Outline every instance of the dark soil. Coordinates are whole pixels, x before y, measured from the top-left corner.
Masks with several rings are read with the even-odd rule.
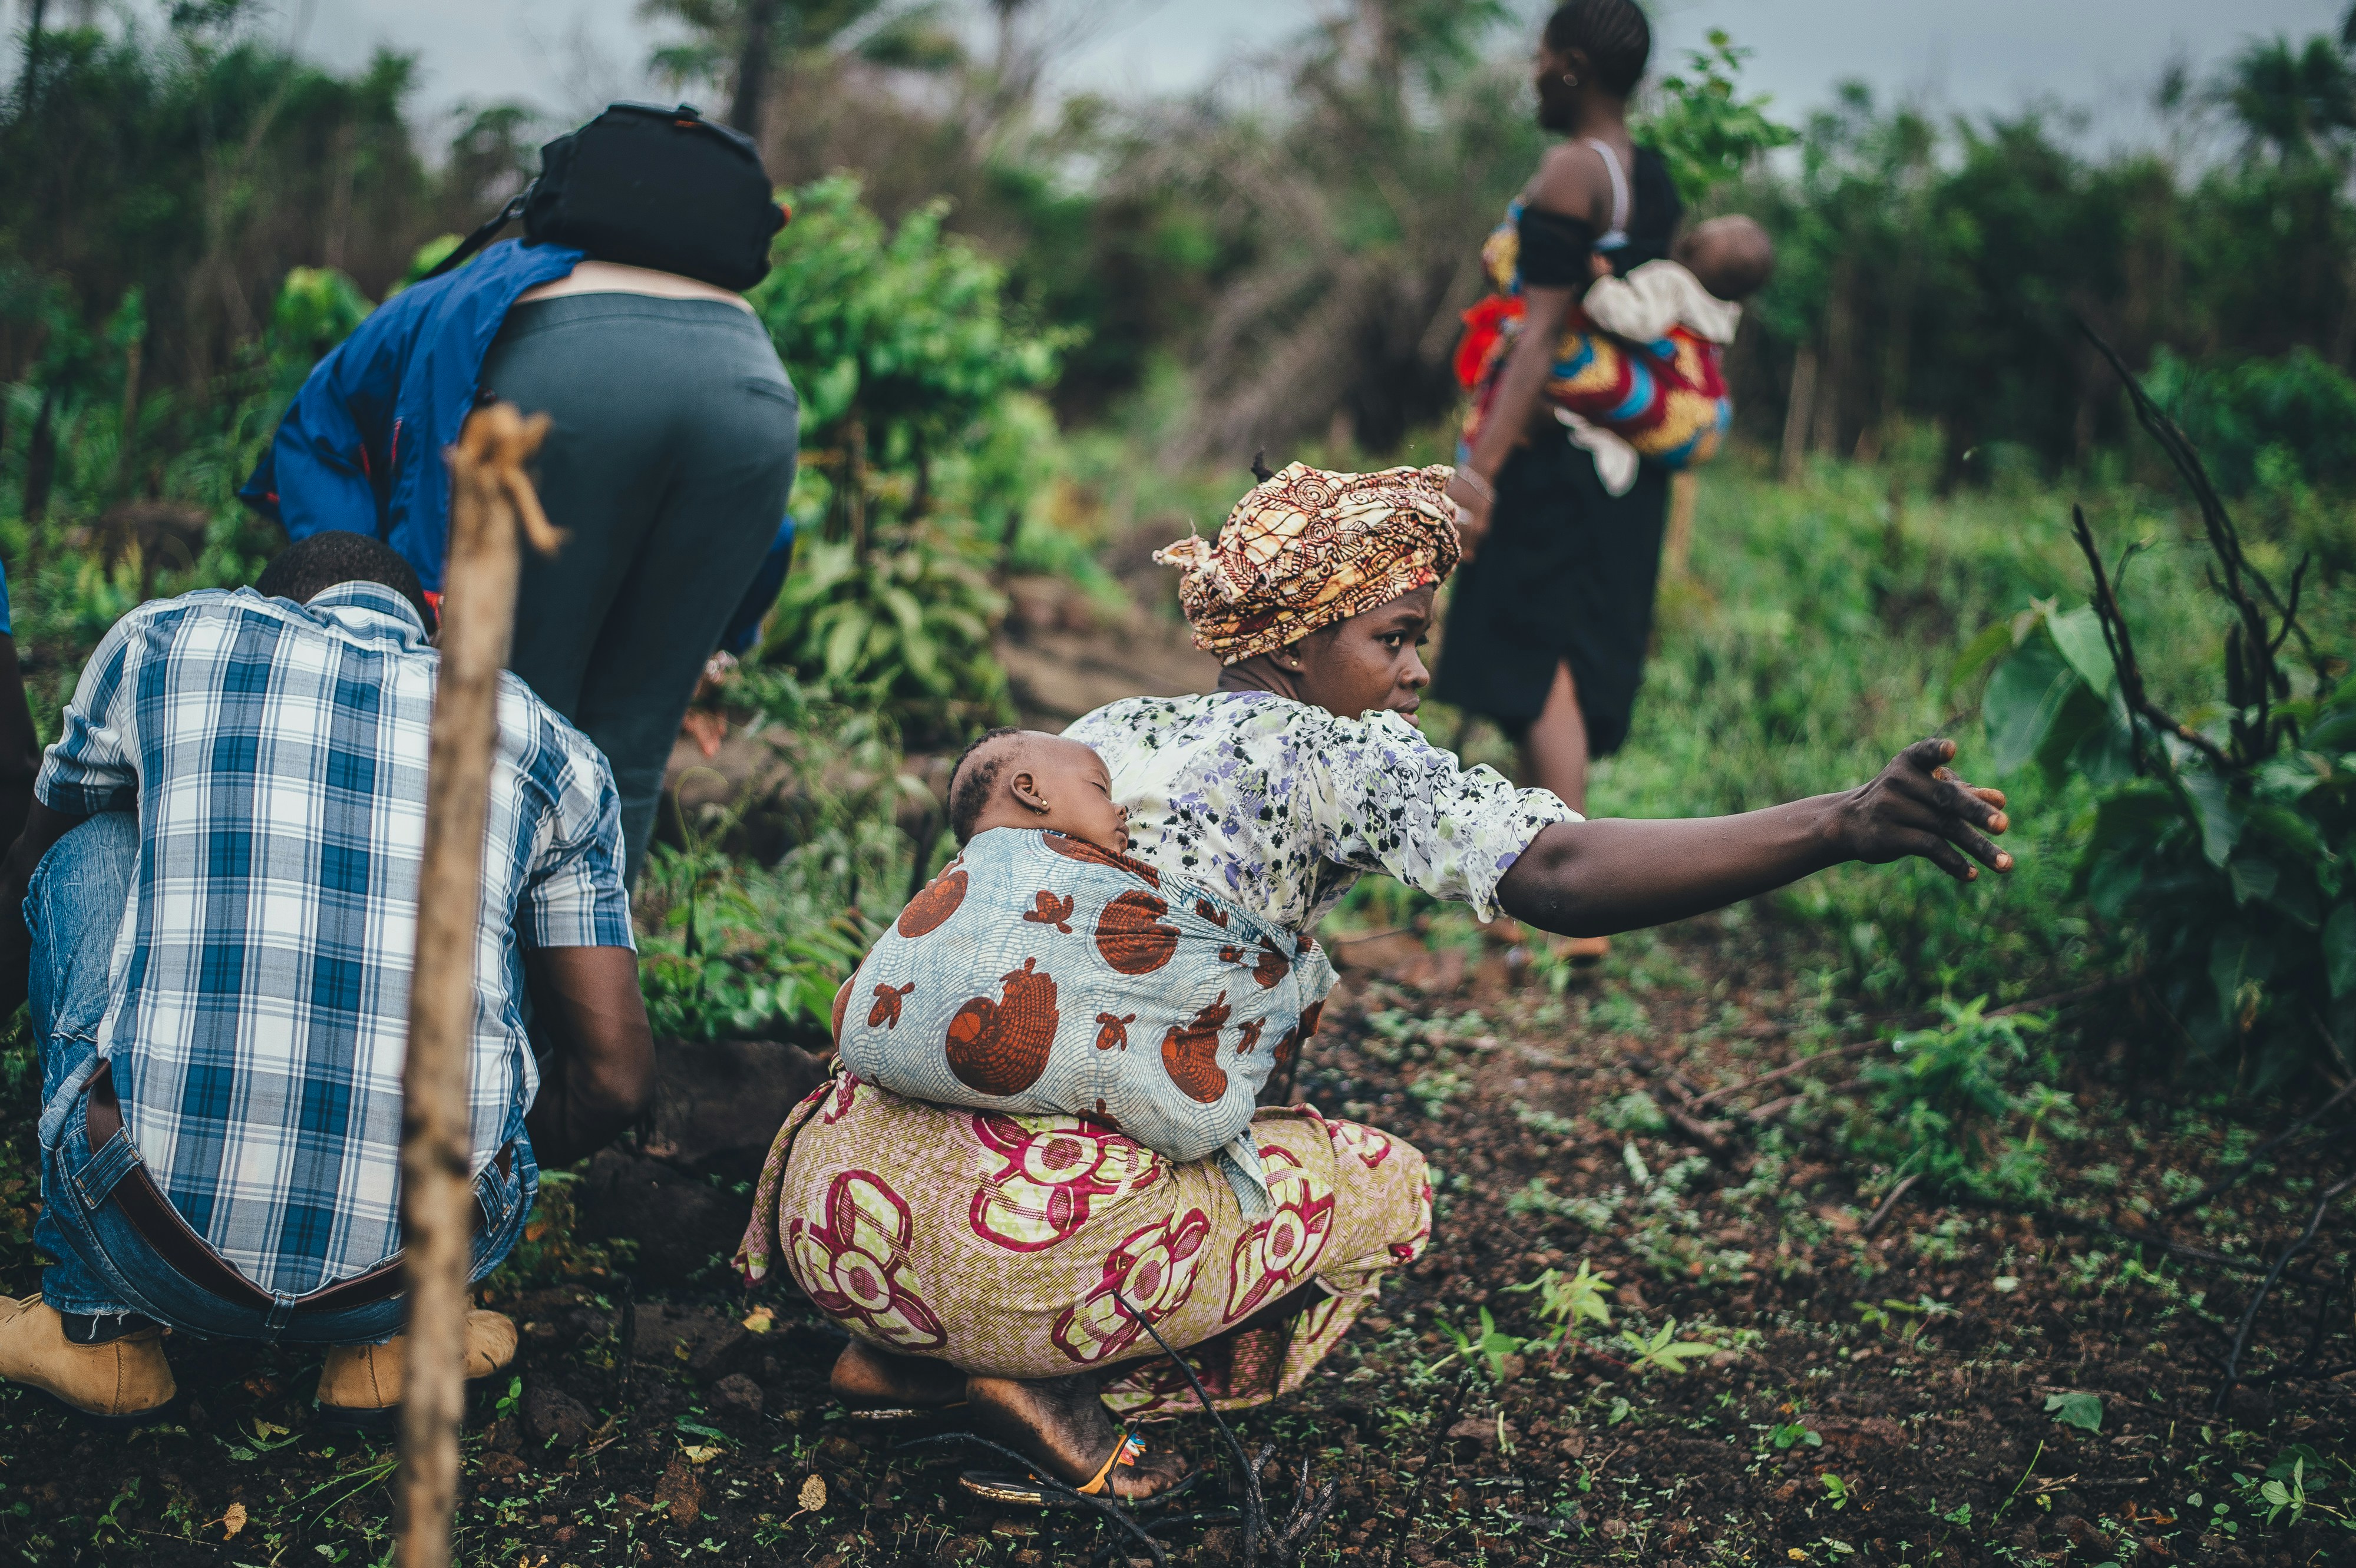
[[[1307,1561],[1354,1563],[2355,1563],[2356,1342],[2342,1280],[2356,1231],[2334,1214],[2255,1319],[2244,1385],[2217,1407],[2219,1367],[2263,1264],[2299,1230],[2335,1156],[2314,1133],[2226,1200],[2172,1221],[2155,1213],[2264,1136],[2136,1069],[2135,1013],[2105,996],[2064,1015],[2099,1068],[2072,1083],[2084,1133],[2053,1146],[2055,1201],[2034,1214],[1904,1196],[1869,1235],[1888,1174],[1841,1154],[1842,1094],[1858,1056],[1687,1112],[1686,1134],[1648,1111],[1921,1019],[1860,1017],[1804,985],[1768,921],[1740,915],[1621,942],[1602,966],[1547,985],[1547,961],[1455,928],[1335,944],[1351,969],[1298,1093],[1408,1136],[1433,1158],[1441,1197],[1436,1242],[1301,1392],[1237,1422],[1246,1442],[1273,1444],[1270,1486],[1289,1501],[1300,1460],[1341,1489]],[[597,1186],[556,1186],[523,1254],[489,1296],[523,1326],[517,1374],[486,1390],[467,1440],[461,1560],[528,1568],[696,1562],[1049,1563],[1130,1556],[1095,1519],[980,1504],[955,1488],[958,1456],[855,1431],[822,1392],[838,1339],[789,1289],[746,1300],[708,1250],[691,1273],[677,1234],[649,1236],[637,1272],[570,1213]],[[310,1400],[316,1355],[172,1340],[186,1400],[168,1424],[127,1437],[82,1426],[24,1389],[0,1389],[0,1548],[32,1562],[304,1565],[387,1559],[391,1448],[319,1431]],[[1558,1355],[1536,1348],[1465,1360],[1444,1328],[1536,1335],[1535,1296],[1509,1288],[1584,1260],[1612,1278],[1613,1323]],[[740,1219],[745,1199],[728,1170],[652,1178],[646,1155],[606,1157],[605,1188],[639,1183],[687,1208]],[[12,1127],[5,1282],[20,1293],[37,1285],[23,1233],[30,1121]],[[1684,1374],[1639,1371],[1623,1332],[1653,1334],[1676,1318],[1676,1335],[1717,1347]],[[1168,1530],[1175,1562],[1226,1562],[1236,1531],[1213,1520]],[[2308,1455],[2303,1503],[2267,1523],[2266,1470]],[[1196,1418],[1153,1429],[1208,1467],[1221,1463],[1210,1424]],[[2051,1397],[2097,1395],[2099,1432],[2058,1422]],[[2118,1237],[2150,1229],[2225,1264]],[[1215,1477],[1190,1509],[1222,1506]]]

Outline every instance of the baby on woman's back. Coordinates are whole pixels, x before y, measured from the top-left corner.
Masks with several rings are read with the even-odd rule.
[[[1110,773],[1098,752],[1084,743],[1044,732],[1006,728],[991,731],[968,749],[954,769],[949,784],[949,826],[959,846],[967,844],[980,832],[1000,827],[1056,831],[1117,855],[1128,852],[1127,809],[1112,798]]]
[[[1055,1114],[1089,1117],[1170,1160],[1189,1161],[1216,1154],[1247,1214],[1258,1218],[1269,1200],[1250,1124],[1259,1089],[1312,1031],[1333,975],[1322,949],[1212,892],[1129,858],[1126,816],[1101,758],[1087,745],[1040,731],[992,731],[960,758],[949,783],[949,818],[962,850],[908,905],[873,949],[838,1002],[837,1045],[846,1067],[860,1079],[909,1098],[1015,1115]]]

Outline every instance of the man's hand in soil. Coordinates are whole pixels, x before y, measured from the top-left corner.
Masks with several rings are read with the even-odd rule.
[[[1970,786],[1946,765],[1956,753],[1953,741],[1932,738],[1909,746],[1873,781],[1858,788],[1731,816],[1676,820],[1603,819],[1548,826],[1534,839],[1498,885],[1498,901],[1508,914],[1547,931],[1575,936],[1606,935],[1685,918],[1759,895],[1837,864],[1853,860],[1883,863],[1919,854],[1963,881],[1978,875],[1965,856],[2004,874],[2015,862],[1984,835],[2003,833],[2009,825],[2000,792]]]
[[[592,947],[528,949],[526,959],[535,1012],[552,1026],[556,1047],[542,1062],[541,1089],[526,1118],[536,1158],[543,1168],[557,1168],[594,1153],[637,1119],[652,1098],[654,1077],[652,1038],[638,984],[636,954],[626,947]]]

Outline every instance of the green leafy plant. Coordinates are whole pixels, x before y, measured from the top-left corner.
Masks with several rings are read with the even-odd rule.
[[[1820,1472],[1819,1479],[1826,1493],[1826,1499],[1836,1512],[1844,1509],[1852,1499],[1852,1490],[1840,1476],[1831,1471]]]
[[[2304,1457],[2294,1461],[2290,1472],[2280,1478],[2270,1476],[2260,1486],[2260,1496],[2270,1507],[2265,1521],[2270,1525],[2286,1509],[2291,1512],[2293,1524],[2301,1522],[2308,1507]]]
[[[1537,1295],[1537,1309],[1541,1318],[1555,1324],[1551,1333],[1528,1343],[1542,1344],[1551,1350],[1583,1339],[1587,1324],[1607,1329],[1612,1324],[1612,1311],[1605,1296],[1612,1277],[1592,1272],[1589,1261],[1581,1258],[1575,1273],[1567,1275],[1549,1266],[1533,1282],[1504,1287],[1511,1293]]]
[[[1472,1335],[1443,1320],[1439,1326],[1457,1348],[1434,1366],[1460,1358],[1470,1361],[1477,1356],[1483,1361],[1493,1381],[1501,1383],[1507,1380],[1506,1358],[1521,1354],[1527,1346],[1536,1342],[1498,1331],[1491,1310],[1484,1307],[1479,1309],[1480,1334]]]
[[[1981,704],[1999,767],[2036,764],[2053,781],[2080,777],[2097,792],[2074,889],[2097,914],[2133,930],[2147,980],[2176,1019],[2196,1061],[2233,1060],[2251,1089],[2266,1089],[2313,1061],[2344,1073],[2356,1064],[2356,889],[2347,871],[2356,847],[2356,681],[2308,635],[2297,616],[2305,561],[2282,592],[2251,559],[2191,441],[2118,366],[2143,425],[2163,447],[2199,504],[2212,567],[2209,579],[2228,616],[2222,641],[2222,691],[2180,718],[2158,703],[2146,682],[2116,592],[2140,545],[2107,566],[2081,511],[2073,530],[2094,582],[2090,604],[2068,613],[2041,603],[2012,623],[2009,639],[1992,628],[1965,658],[2000,656]]]
[[[848,544],[818,543],[809,548],[780,595],[761,655],[765,661],[782,663],[863,702],[887,705],[916,732],[950,740],[1011,718],[1003,670],[991,653],[991,633],[1005,604],[976,566],[929,539],[919,538],[893,552],[862,555]]]
[[[2104,1410],[2100,1396],[2090,1392],[2074,1392],[2047,1395],[2045,1410],[2057,1422],[2091,1433],[2100,1433]]]
[[[1706,48],[1687,51],[1686,69],[1661,77],[1654,88],[1648,111],[1637,118],[1634,129],[1639,140],[1659,151],[1686,202],[1699,202],[1717,187],[1740,178],[1763,155],[1798,140],[1798,132],[1768,118],[1769,96],[1738,97],[1738,80],[1743,63],[1754,51],[1736,47],[1726,31],[1715,28],[1708,34]]]
[[[747,859],[731,846],[756,798],[747,794],[728,807],[708,806],[676,822],[683,843],[653,845],[637,892],[642,991],[658,1034],[693,1040],[797,1029],[823,1038],[834,992],[930,865],[931,840],[913,840],[898,821],[904,805],[934,812],[930,794],[903,768],[897,731],[887,717],[774,667],[742,672],[728,688],[731,704],[753,713],[744,730],[776,763],[762,805],[768,827],[790,846],[770,865]]]
[[[771,275],[748,296],[794,376],[802,399],[802,470],[793,504],[798,520],[815,534],[770,620],[762,656],[893,711],[919,740],[948,745],[1012,715],[990,638],[1006,606],[985,575],[996,558],[1012,551],[1056,439],[1053,421],[1030,393],[1052,384],[1071,335],[1034,325],[1010,304],[1005,269],[964,240],[943,233],[944,203],[925,206],[891,229],[863,205],[856,180],[836,176],[795,193],[796,220],[777,239]]]
[[[1618,1342],[1631,1353],[1631,1366],[1641,1371],[1659,1371],[1681,1375],[1690,1370],[1692,1363],[1716,1353],[1722,1347],[1700,1340],[1676,1340],[1676,1319],[1671,1317],[1659,1330],[1648,1337],[1633,1332],[1622,1332]]]
[[[2223,492],[2240,495],[2262,481],[2269,451],[2288,459],[2303,481],[2342,486],[2356,481],[2356,379],[2303,345],[2284,355],[2196,367],[2164,347],[2155,352],[2149,378],[2152,395],[2198,443]]]
[[[1776,1425],[1770,1431],[1770,1440],[1779,1451],[1788,1450],[1797,1445],[1821,1448],[1824,1442],[1821,1434],[1807,1426],[1803,1422],[1796,1421]]]
[[[2051,1076],[2060,1064],[2030,1042],[2050,1026],[2043,1016],[2028,1012],[1988,1017],[1985,996],[1962,1003],[1944,997],[1937,1004],[1945,1019],[1939,1027],[1907,1032],[1892,1041],[1892,1059],[1873,1062],[1862,1074],[1867,1105],[1851,1117],[1842,1135],[1852,1151],[1890,1164],[1898,1177],[1919,1176],[1940,1190],[1955,1189],[1987,1197],[2025,1199],[2043,1191],[2047,1167],[2042,1141],[2050,1135],[2074,1132],[2070,1100],[2038,1083],[2018,1090],[2013,1083],[2030,1071]]]

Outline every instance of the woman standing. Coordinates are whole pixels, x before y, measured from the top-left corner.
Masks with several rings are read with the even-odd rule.
[[[1184,1467],[1115,1424],[1194,1409],[1187,1385],[1137,1318],[1190,1354],[1213,1398],[1234,1409],[1294,1390],[1376,1294],[1385,1273],[1413,1262],[1428,1242],[1431,1215],[1423,1157],[1401,1137],[1299,1106],[1261,1111],[1252,1125],[1278,1212],[1248,1221],[1213,1160],[1169,1161],[1087,1116],[980,1114],[896,1096],[841,1072],[788,1118],[765,1168],[740,1261],[755,1280],[781,1261],[815,1303],[855,1337],[832,1372],[836,1393],[872,1407],[969,1403],[976,1420],[1065,1482],[1132,1500],[1167,1489]],[[1162,875],[1202,882],[1304,941],[1361,874],[1387,873],[1429,894],[1565,934],[1594,935],[1676,920],[1761,893],[1841,861],[1926,857],[1961,880],[2013,864],[1983,834],[2006,830],[2002,796],[1955,778],[1950,741],[1919,741],[1861,788],[1706,821],[1584,821],[1547,790],[1522,789],[1426,741],[1414,717],[1430,677],[1419,656],[1439,585],[1459,560],[1445,468],[1332,475],[1294,464],[1248,492],[1215,540],[1183,539],[1157,557],[1184,571],[1179,596],[1198,643],[1226,666],[1212,694],[1118,701],[1080,719],[1066,733],[1098,750],[1129,813],[1130,855]],[[1075,976],[1061,1006],[1084,1006],[1085,982]]]
[[[1650,27],[1633,0],[1569,0],[1547,22],[1537,56],[1538,121],[1562,135],[1483,252],[1500,295],[1524,304],[1516,331],[1509,304],[1486,313],[1514,331],[1472,444],[1449,491],[1460,507],[1465,558],[1448,618],[1435,699],[1495,720],[1520,746],[1525,779],[1584,811],[1590,759],[1612,754],[1626,738],[1650,630],[1669,488],[1666,472],[1646,464],[1626,495],[1609,495],[1588,453],[1569,442],[1541,397],[1567,318],[1589,285],[1598,256],[1618,272],[1665,256],[1683,209],[1661,158],[1630,141],[1626,107],[1649,59]]]

